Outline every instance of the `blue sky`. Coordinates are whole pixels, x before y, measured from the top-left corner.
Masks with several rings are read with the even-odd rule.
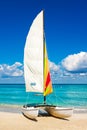
[[[18,83],[22,83],[23,81],[23,59],[24,47],[27,34],[31,24],[36,15],[43,9],[44,9],[45,13],[45,32],[47,45],[48,55],[50,63],[51,73],[53,82],[62,83],[87,83],[87,4],[86,0],[17,0],[13,1],[9,0],[2,0],[4,1],[0,1],[0,83],[12,83],[16,81]]]

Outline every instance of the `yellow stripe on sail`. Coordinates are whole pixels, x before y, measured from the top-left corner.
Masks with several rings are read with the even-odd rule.
[[[44,96],[48,95],[48,94],[52,93],[53,89],[52,91],[52,84],[50,74],[48,60],[46,48],[46,43],[45,45],[45,49],[44,52],[45,50],[44,63]]]
[[[44,92],[44,96],[48,95],[48,94],[52,93],[52,84],[51,81]]]

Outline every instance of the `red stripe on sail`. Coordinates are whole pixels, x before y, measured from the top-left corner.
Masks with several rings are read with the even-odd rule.
[[[47,87],[51,79],[50,78],[50,73],[48,72],[46,83],[46,87]]]

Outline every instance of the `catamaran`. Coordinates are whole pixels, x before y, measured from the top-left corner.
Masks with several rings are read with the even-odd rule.
[[[42,107],[43,106],[48,113],[56,117],[60,117],[63,118],[71,116],[73,109],[71,108],[61,108],[57,106],[46,104],[46,96],[51,93],[53,92],[52,83],[50,74],[48,58],[47,54],[46,43],[44,32],[44,11],[42,10],[36,17],[33,22],[31,26],[27,37],[26,40],[24,51],[24,74],[26,87],[26,91],[29,92],[36,92],[43,93],[44,104],[30,105],[29,104],[24,106],[22,111],[24,115],[32,119],[35,119],[38,115],[40,107]]]

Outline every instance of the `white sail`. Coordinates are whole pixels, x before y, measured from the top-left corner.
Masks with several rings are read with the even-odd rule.
[[[24,51],[24,74],[26,86],[26,91],[37,92],[43,92],[43,75],[44,77],[43,72],[43,11],[41,11],[37,16],[33,22],[31,26],[30,30],[27,37]]]

